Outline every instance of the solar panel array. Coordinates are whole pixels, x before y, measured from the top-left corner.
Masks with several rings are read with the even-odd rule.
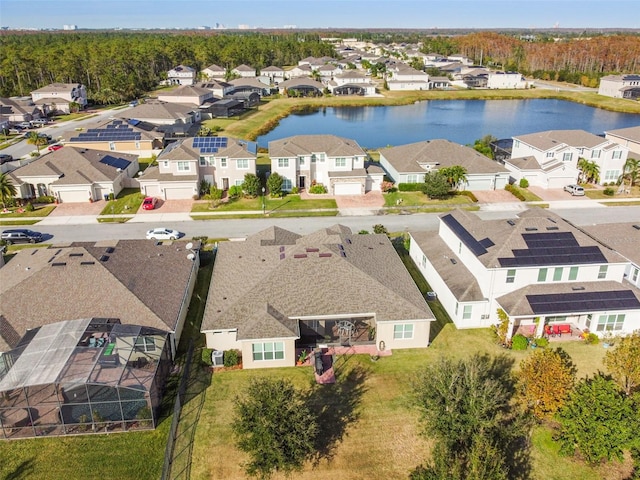
[[[141,140],[141,133],[135,131],[121,121],[115,121],[103,128],[89,129],[85,132],[81,132],[78,136],[70,139],[71,142],[104,141],[136,141]]]
[[[632,291],[628,290],[618,290],[614,291],[584,292],[551,294],[525,295],[534,314],[547,314],[568,313],[589,312],[619,310],[624,310],[632,308],[640,308],[640,303]]]
[[[472,252],[477,257],[487,253],[485,246],[474,238],[475,237],[469,232],[450,214],[442,217],[442,220]]]
[[[114,157],[110,155],[107,155],[101,159],[99,162],[123,170],[127,169],[131,163],[130,161],[120,158]]]
[[[193,147],[199,149],[201,153],[217,153],[219,149],[227,147],[228,141],[227,137],[195,137],[193,140]]]
[[[571,232],[546,232],[544,233],[525,233],[521,235],[529,248],[523,249],[512,249],[513,258],[498,258],[500,267],[527,266],[563,265],[582,264],[591,264],[608,263],[599,246],[580,246]]]

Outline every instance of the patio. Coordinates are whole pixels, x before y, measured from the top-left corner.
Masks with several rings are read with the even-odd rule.
[[[544,326],[543,337],[548,339],[551,342],[564,342],[583,339],[583,330],[578,327],[573,323],[569,322],[561,322],[557,323],[549,323]],[[531,338],[536,336],[537,324],[526,324],[517,326],[514,334],[520,334],[526,337]]]
[[[373,319],[361,319],[349,318],[351,319],[333,320],[322,320],[300,321],[300,339],[298,343],[298,347],[313,347],[319,344],[334,346],[338,345],[347,346],[358,344],[369,344],[373,345],[375,340],[375,329],[372,325],[374,321]]]

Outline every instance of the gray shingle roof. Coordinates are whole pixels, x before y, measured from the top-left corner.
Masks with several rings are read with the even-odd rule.
[[[593,148],[609,142],[603,138],[583,130],[553,130],[512,137],[513,138],[538,149],[544,151],[563,145],[575,147]]]
[[[300,155],[309,155],[313,153],[326,153],[329,157],[342,156],[360,156],[367,155],[355,140],[345,138],[332,135],[298,135],[276,140],[270,141],[268,145],[270,157],[294,157]]]
[[[186,104],[172,103],[157,101],[141,103],[140,104],[124,112],[117,113],[115,117],[127,119],[134,118],[139,120],[150,119],[181,119],[189,117],[189,113],[194,111],[194,106]]]
[[[622,138],[629,140],[633,142],[640,142],[640,125],[635,127],[631,127],[619,129],[610,130],[604,133],[609,134]]]
[[[296,318],[308,316],[375,314],[378,320],[433,319],[433,315],[421,294],[385,235],[353,235],[347,227],[337,225],[303,237],[274,227],[250,237],[244,242],[226,242],[219,245],[201,331],[237,329],[239,339],[286,337],[298,337]]]
[[[640,218],[638,221],[625,223],[611,223],[586,226],[582,228],[602,242],[612,248],[635,264],[640,266],[640,229],[634,228],[634,225],[640,225]]]

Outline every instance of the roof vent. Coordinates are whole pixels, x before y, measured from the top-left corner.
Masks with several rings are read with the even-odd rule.
[[[345,251],[341,250],[343,251],[340,251],[341,256],[344,258],[346,258],[346,254]]]
[[[319,252],[319,248],[310,248],[308,246],[305,250],[307,251],[305,252]]]
[[[507,223],[512,226],[515,226],[515,221],[513,220],[507,220]]]
[[[83,255],[83,253],[70,253],[69,256],[72,257],[82,257]]]
[[[110,254],[111,254],[115,251],[114,247],[108,247],[105,249],[105,253]]]
[[[545,228],[547,229],[545,230],[552,231],[559,230],[559,227],[555,226],[549,226]]]
[[[331,257],[333,255],[330,253],[321,253],[320,252],[319,257],[323,258],[327,257]]]
[[[553,218],[549,217],[547,219],[551,222],[553,223],[557,223]]]
[[[284,246],[280,246],[279,250],[280,252],[284,252],[285,251],[285,247]]]
[[[283,260],[285,257],[285,253],[281,253],[280,256],[280,260]]]
[[[583,286],[574,286],[573,285],[572,290],[577,291],[581,291],[585,290],[585,287]]]
[[[539,229],[535,227],[527,227],[526,226],[525,231],[536,231]]]
[[[108,255],[103,255],[98,259],[102,262],[104,262],[108,261],[109,257]]]
[[[79,265],[93,265],[96,263],[93,261],[84,261],[79,263],[81,264]]]
[[[66,262],[55,262],[51,264],[52,266],[57,267],[62,266],[66,266]]]
[[[640,225],[638,224],[634,224],[633,227],[634,229],[639,230],[640,230]]]
[[[457,262],[454,258],[450,258],[451,263],[455,265],[456,263],[457,265]]]
[[[294,254],[294,258],[307,258],[307,255],[305,254]]]

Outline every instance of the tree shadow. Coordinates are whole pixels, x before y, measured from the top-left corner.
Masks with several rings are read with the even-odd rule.
[[[17,480],[31,477],[33,473],[34,463],[34,459],[29,459],[24,461],[17,465],[15,469],[7,474],[4,478],[6,480]]]
[[[336,383],[327,385],[314,384],[310,390],[305,401],[311,410],[315,414],[318,430],[314,443],[315,451],[312,460],[313,465],[317,466],[322,459],[331,460],[335,454],[335,448],[343,439],[349,426],[358,420],[360,413],[358,409],[363,395],[367,389],[364,384],[367,377],[367,371],[362,367],[357,365],[352,368],[344,368],[336,373]]]

